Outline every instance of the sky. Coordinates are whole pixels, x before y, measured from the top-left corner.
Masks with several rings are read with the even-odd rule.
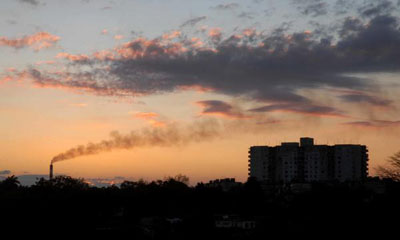
[[[48,173],[49,164],[53,160],[55,173],[85,178],[92,182],[99,183],[144,179],[151,180],[182,174],[189,176],[191,183],[219,178],[233,177],[240,181],[245,181],[248,173],[248,147],[255,145],[276,145],[286,141],[296,141],[303,136],[314,137],[316,144],[361,144],[369,146],[370,173],[374,175],[374,168],[384,163],[387,157],[400,150],[399,78],[400,62],[400,0],[254,0],[242,1],[196,0],[2,0],[0,16],[0,176],[16,175],[37,176]]]

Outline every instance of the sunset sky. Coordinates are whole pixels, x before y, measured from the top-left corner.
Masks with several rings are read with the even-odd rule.
[[[248,165],[248,148],[253,145],[276,145],[286,141],[296,141],[303,136],[314,137],[316,144],[363,144],[368,146],[370,157],[370,173],[389,156],[400,150],[400,0],[249,0],[245,1],[189,0],[2,0],[0,11],[0,172],[1,176],[47,174],[50,161],[54,158],[65,160],[54,164],[55,173],[95,180],[145,179],[150,180],[181,174],[189,176],[192,184],[217,178],[234,177],[240,181],[246,181]],[[100,148],[78,155],[76,146],[89,143]],[[106,143],[119,141],[114,147]]]

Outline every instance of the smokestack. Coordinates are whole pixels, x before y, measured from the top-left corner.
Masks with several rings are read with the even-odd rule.
[[[53,165],[51,162],[50,167],[49,179],[52,180],[53,178]]]

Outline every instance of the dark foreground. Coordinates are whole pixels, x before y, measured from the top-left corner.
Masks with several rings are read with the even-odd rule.
[[[325,239],[332,236],[362,236],[374,233],[384,235],[398,232],[400,211],[400,184],[392,181],[370,180],[366,183],[336,183],[314,184],[305,186],[300,184],[282,187],[263,185],[251,180],[244,184],[226,189],[199,184],[195,187],[189,187],[178,179],[171,178],[166,180],[148,183],[142,182],[124,182],[120,187],[94,188],[80,180],[67,177],[58,177],[50,181],[42,179],[30,187],[21,187],[11,178],[0,183],[0,197],[1,229],[3,233],[14,231],[57,232],[57,236],[74,232],[83,231],[104,236],[128,236],[132,239],[220,239],[268,239],[272,236],[289,237],[304,237]]]

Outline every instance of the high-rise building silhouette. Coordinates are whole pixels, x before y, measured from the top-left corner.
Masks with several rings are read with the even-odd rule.
[[[249,152],[249,177],[254,177],[258,180],[273,183],[308,182],[316,182],[337,180],[342,182],[347,181],[362,181],[366,179],[368,175],[368,150],[365,145],[345,144],[335,145],[331,146],[327,145],[314,145],[314,140],[311,138],[301,138],[300,143],[296,142],[285,142],[278,146],[271,147],[269,146],[251,146]]]

